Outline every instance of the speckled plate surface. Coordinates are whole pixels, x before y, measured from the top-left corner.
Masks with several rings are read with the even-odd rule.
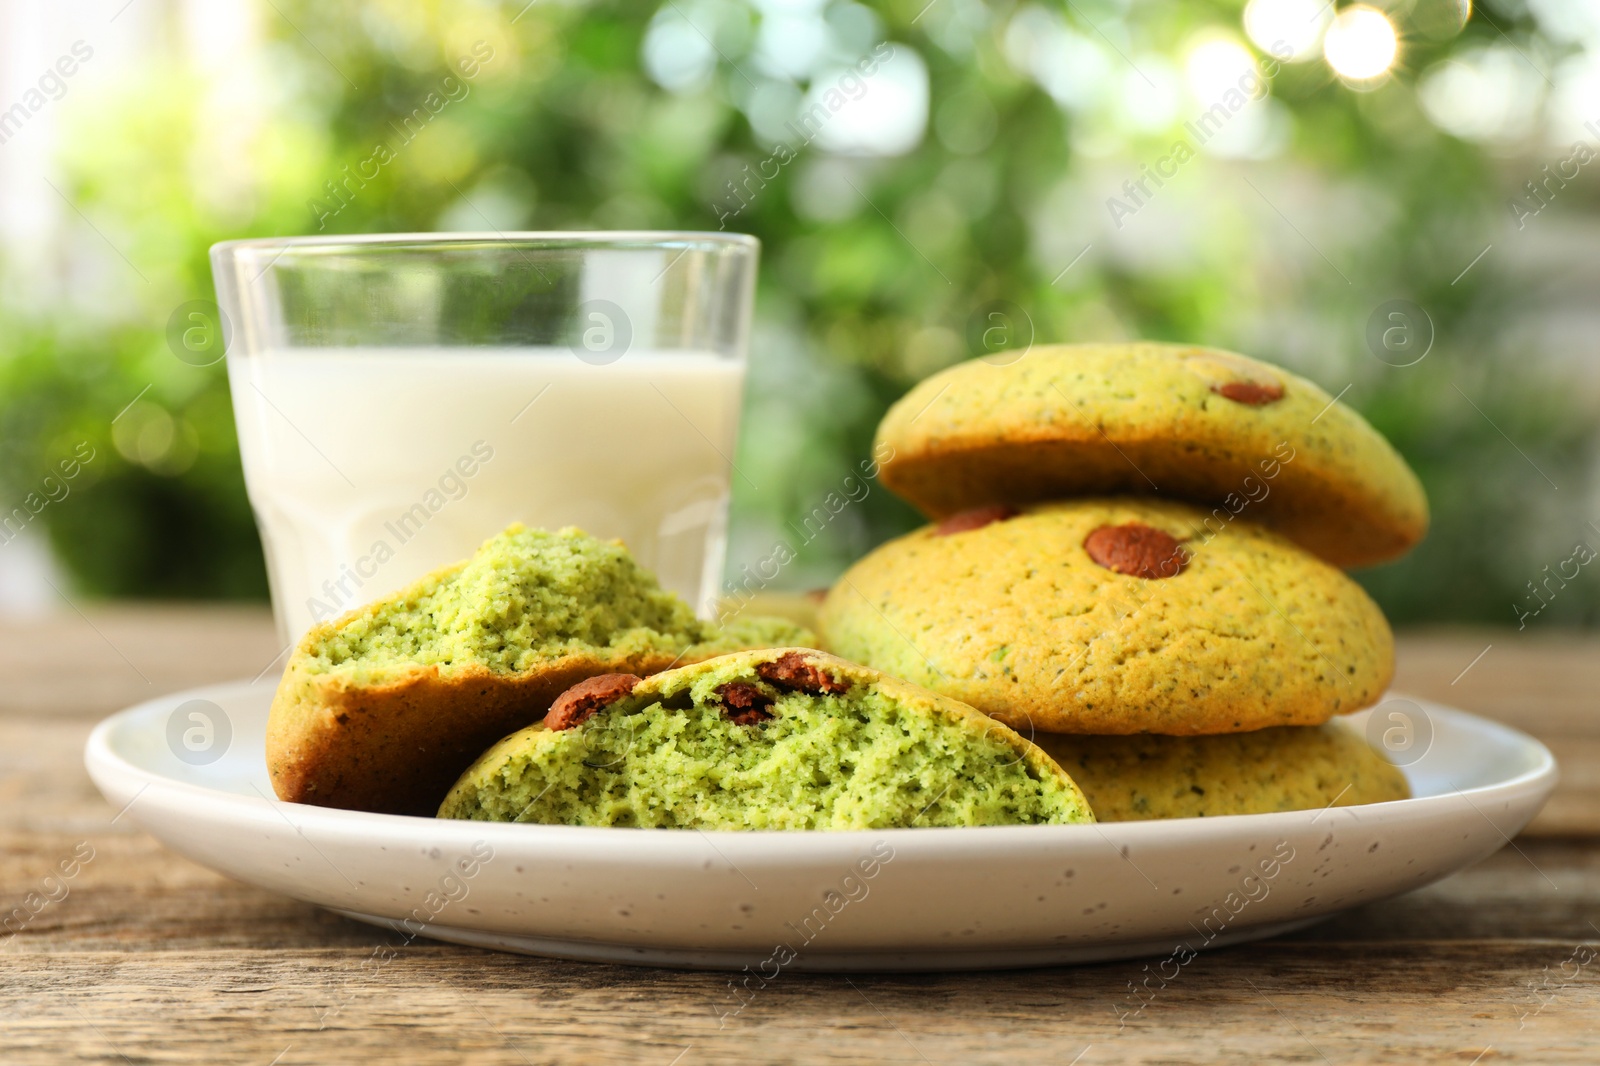
[[[173,850],[234,878],[413,935],[500,949],[587,960],[759,971],[933,970],[1032,966],[1173,953],[1275,935],[1343,909],[1412,890],[1495,852],[1533,817],[1556,782],[1555,762],[1544,745],[1508,727],[1423,701],[1400,701],[1431,739],[1405,769],[1416,797],[1403,801],[1318,811],[1102,825],[807,833],[727,833],[492,824],[368,814],[281,803],[271,797],[261,741],[274,685],[237,683],[174,694],[121,711],[96,727],[86,747],[87,769],[108,800]]]

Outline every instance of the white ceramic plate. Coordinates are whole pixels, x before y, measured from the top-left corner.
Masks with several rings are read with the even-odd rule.
[[[1555,761],[1543,744],[1503,725],[1418,700],[1422,730],[1432,734],[1426,754],[1406,767],[1415,799],[1322,811],[1096,825],[796,833],[582,828],[455,821],[356,813],[271,800],[262,740],[273,685],[237,683],[180,693],[134,706],[100,723],[86,746],[87,769],[106,798],[172,849],[229,876],[415,936],[544,955],[604,961],[750,970],[757,982],[783,970],[916,970],[1012,967],[1167,954],[1274,935],[1346,908],[1417,888],[1480,860],[1505,844],[1533,817],[1556,783]]]

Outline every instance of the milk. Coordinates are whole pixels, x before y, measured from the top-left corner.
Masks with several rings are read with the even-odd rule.
[[[605,366],[584,362],[566,348],[271,349],[227,359],[246,483],[264,545],[273,600],[284,642],[295,640],[313,624],[400,588],[433,569],[467,557],[482,541],[512,522],[553,529],[572,524],[600,537],[618,537],[665,585],[708,615],[721,579],[730,473],[743,381],[743,361],[701,352],[631,351]]]

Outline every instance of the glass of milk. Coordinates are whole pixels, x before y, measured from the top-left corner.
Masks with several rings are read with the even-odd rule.
[[[552,529],[574,525],[600,537],[620,537],[643,565],[709,617],[718,594],[725,548],[727,506],[746,361],[758,241],[731,233],[571,233],[325,237],[231,241],[211,249],[246,486],[264,545],[277,623],[286,644],[312,627],[458,560],[511,522]]]

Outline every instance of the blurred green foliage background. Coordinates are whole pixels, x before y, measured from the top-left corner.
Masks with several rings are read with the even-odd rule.
[[[173,309],[211,293],[207,246],[227,238],[317,232],[327,184],[367,155],[481,41],[494,52],[470,87],[325,225],[327,232],[605,228],[715,228],[735,205],[728,188],[785,142],[795,155],[723,224],[764,241],[756,342],[740,462],[763,492],[737,480],[731,567],[762,556],[864,457],[881,411],[920,377],[982,351],[975,322],[1006,300],[1012,338],[1048,342],[1140,337],[1214,343],[1285,364],[1339,393],[1391,438],[1424,478],[1435,509],[1434,532],[1408,560],[1360,575],[1396,622],[1513,622],[1533,583],[1583,541],[1600,545],[1592,504],[1595,340],[1558,352],[1552,322],[1582,321],[1600,242],[1561,238],[1595,231],[1599,166],[1589,166],[1522,223],[1509,203],[1579,140],[1600,141],[1572,120],[1596,69],[1600,29],[1544,4],[1499,3],[1466,19],[1457,2],[1418,0],[1386,8],[1401,41],[1394,72],[1369,84],[1346,84],[1316,52],[1275,72],[1268,97],[1126,218],[1107,206],[1209,106],[1206,88],[1250,43],[1240,3],[1088,0],[1064,6],[968,0],[608,3],[375,2],[357,6],[280,0],[256,8],[248,63],[198,53],[172,6],[147,60],[63,101],[54,160],[70,238],[55,291],[8,283],[0,300],[0,498],[11,508],[83,440],[96,456],[37,520],[77,590],[113,597],[264,597],[265,575],[241,477],[224,368],[176,359],[166,336]],[[872,81],[854,107],[876,107],[926,73],[926,108],[902,150],[796,141],[783,124],[881,42],[892,43],[903,85]],[[783,580],[799,588],[825,584],[849,560],[916,521],[909,509],[876,489],[807,547]],[[1421,362],[1377,358],[1365,335],[1375,308],[1408,299],[1432,319],[1433,345]],[[1600,614],[1600,583],[1584,573],[1529,624],[1592,624]],[[1334,9],[1259,0],[1253,15],[1330,19]],[[14,281],[42,268],[12,252],[0,272]]]

